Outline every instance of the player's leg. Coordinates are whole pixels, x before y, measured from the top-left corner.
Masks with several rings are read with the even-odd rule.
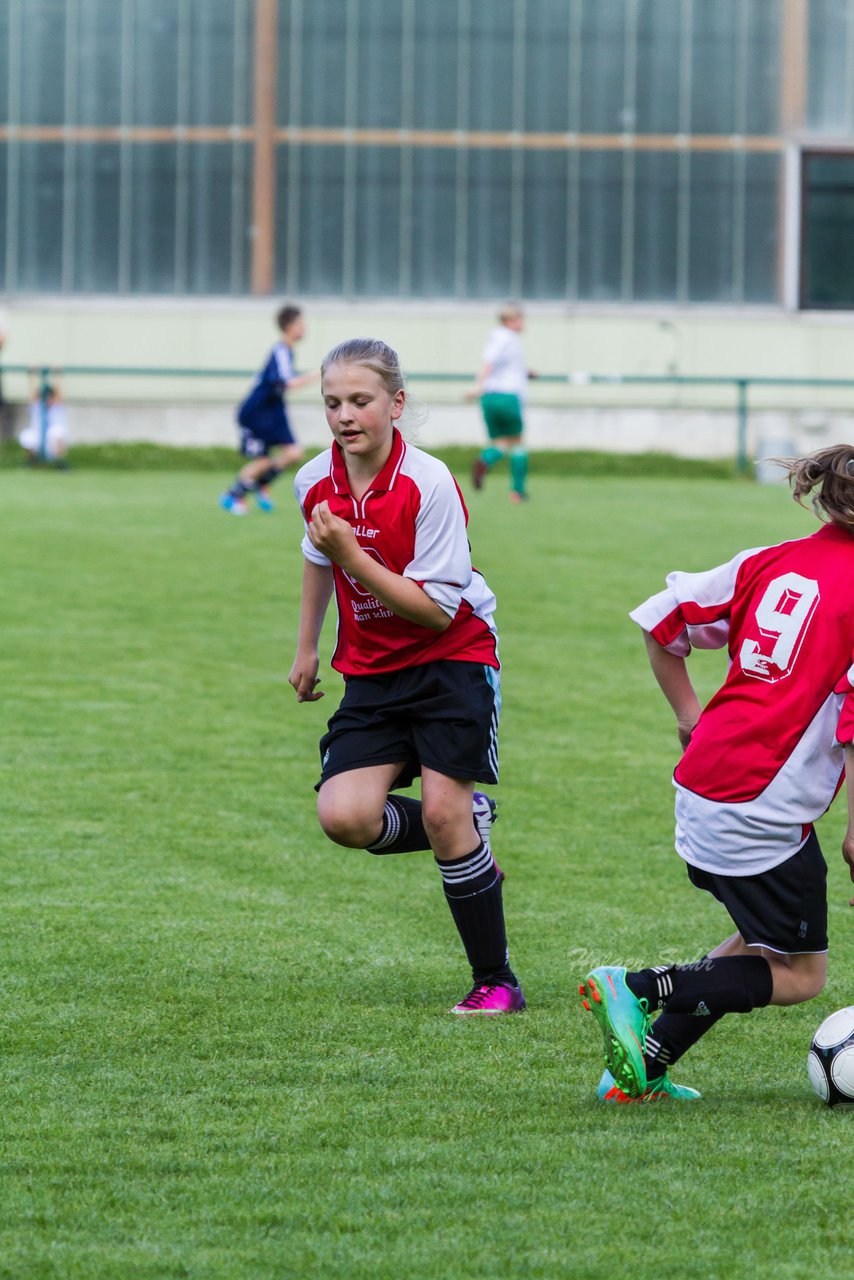
[[[246,427],[240,427],[240,453],[247,460],[240,469],[232,485],[220,498],[220,504],[224,509],[236,515],[242,515],[247,513],[246,495],[255,491],[257,484],[257,479],[269,466],[268,456],[269,446],[265,440],[255,435]]]
[[[522,436],[520,435],[514,440],[509,449],[509,459],[511,479],[511,501],[520,502],[527,500],[528,496],[527,487],[528,461],[528,453]]]
[[[424,822],[442,878],[445,897],[471,966],[474,985],[466,997],[455,1006],[453,1012],[460,1014],[492,1014],[519,1011],[525,1007],[524,997],[509,962],[502,898],[502,876],[489,847],[472,828],[473,782],[450,777],[427,767],[422,767],[422,791]]]
[[[503,437],[505,433],[505,417],[503,402],[507,397],[491,393],[487,393],[481,397],[481,408],[488,436],[490,442],[475,461],[472,474],[472,482],[475,489],[482,489],[487,475],[492,466],[503,458],[507,452]]]
[[[422,801],[417,797],[389,793],[391,787],[409,787],[419,771],[418,753],[413,741],[412,726],[425,699],[421,686],[425,679],[428,704],[434,691],[434,682],[418,667],[409,675],[398,672],[388,675],[354,678],[347,682],[343,700],[335,712],[320,743],[321,775],[319,787],[323,795],[322,821],[343,837],[340,842],[381,855],[431,850],[431,843],[423,825]],[[370,804],[371,814],[379,813],[379,821],[348,823],[348,804],[339,815],[337,800],[338,787],[331,789],[326,784],[337,775],[366,776],[367,765],[384,766],[382,805]],[[481,791],[468,801],[469,848],[479,836],[487,842],[497,812],[494,802]],[[457,699],[457,685],[453,682],[436,712],[435,735],[441,744],[447,736],[445,711]],[[480,680],[479,693],[484,709],[495,699],[486,681]],[[457,677],[464,664],[441,664]]]
[[[255,486],[256,498],[259,508],[264,511],[273,511],[274,504],[270,496],[269,489],[286,469],[300,464],[304,455],[302,448],[294,441],[281,444],[277,444],[266,461],[269,466],[255,477]]]
[[[726,907],[738,930],[700,961],[689,965],[667,965],[624,975],[626,985],[648,1009],[663,1011],[649,1030],[646,1045],[646,1067],[648,1076],[677,1061],[727,1012],[745,1013],[769,1004],[788,1005],[811,999],[821,991],[826,979],[827,924],[826,866],[814,831],[794,855],[769,871],[742,877],[715,875],[689,866],[688,874],[694,884],[714,895]]]
[[[491,444],[482,454],[480,461],[487,469],[502,457],[507,456],[509,460],[511,486],[510,490],[511,500],[522,503],[527,497],[526,483],[528,464],[527,453],[523,439],[523,425],[521,401],[516,395],[503,394],[485,397],[484,415],[486,420]]]
[[[337,773],[321,782],[318,794],[317,806],[320,825],[329,838],[339,845],[351,848],[366,849],[379,839],[383,830],[384,814],[389,790],[403,767],[403,761],[351,769]]]
[[[264,455],[247,462],[239,471],[238,478],[244,487],[245,492],[253,491],[271,471],[275,469],[272,465],[270,456]]]

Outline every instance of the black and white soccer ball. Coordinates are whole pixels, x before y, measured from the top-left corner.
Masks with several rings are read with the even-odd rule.
[[[831,1107],[841,1104],[854,1104],[854,1005],[837,1011],[824,1020],[813,1037],[807,1060],[807,1068],[810,1081],[817,1095]]]

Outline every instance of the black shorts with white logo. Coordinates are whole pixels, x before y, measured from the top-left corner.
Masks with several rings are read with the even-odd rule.
[[[423,766],[450,777],[496,784],[498,780],[498,756],[497,733],[501,701],[499,671],[479,663],[443,660],[373,676],[348,676],[344,696],[320,742],[322,775],[316,789],[331,776],[355,769],[401,761],[405,765],[392,786],[408,788]]]
[[[727,910],[746,943],[765,946],[783,954],[818,953],[828,950],[827,923],[826,864],[816,835],[814,830],[798,851],[784,862],[767,871],[748,876],[727,876],[709,872],[687,864],[688,875],[694,885],[711,893]]]

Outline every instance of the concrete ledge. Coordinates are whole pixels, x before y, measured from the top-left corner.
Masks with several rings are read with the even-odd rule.
[[[601,450],[620,453],[661,452],[689,458],[736,458],[738,421],[732,410],[671,408],[567,407],[531,406],[527,414],[527,447],[539,450]],[[72,402],[68,409],[71,444],[144,441],[175,446],[236,446],[237,436],[233,406],[220,404],[139,404]],[[854,442],[854,412],[830,411],[826,413],[757,409],[750,413],[748,451],[752,457],[767,454],[766,442],[790,441],[796,452],[807,452],[839,442]],[[481,445],[485,439],[479,408],[475,405],[436,404],[406,427],[407,438],[426,448],[448,445]],[[306,447],[325,447],[331,438],[319,406],[297,403],[290,408],[296,436]],[[25,418],[26,407],[17,408],[12,429],[19,430]]]

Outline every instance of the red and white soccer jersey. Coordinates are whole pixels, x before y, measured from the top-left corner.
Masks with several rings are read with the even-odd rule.
[[[728,875],[749,875],[773,868],[797,851],[840,787],[844,768],[843,743],[854,741],[854,538],[838,526],[827,525],[811,536],[771,547],[748,550],[709,572],[669,574],[666,589],[635,609],[630,616],[671,653],[686,657],[692,647],[729,649],[730,665],[726,681],[705,708],[673,776],[676,789],[676,849],[694,866]]]
[[[393,572],[413,580],[454,620],[444,632],[437,632],[396,615],[339,566],[333,565],[339,623],[332,666],[345,675],[377,674],[440,660],[472,661],[498,668],[497,636],[493,620],[496,599],[480,573],[472,567],[466,529],[468,514],[456,482],[444,463],[405,442],[395,428],[390,456],[368,492],[358,501],[351,494],[342,453],[337,443],[302,467],[295,478],[295,492],[307,524],[317,503],[326,500],[332,513],[350,523],[362,549]],[[302,544],[303,555],[314,564],[326,566],[331,563],[311,542],[306,531]]]

